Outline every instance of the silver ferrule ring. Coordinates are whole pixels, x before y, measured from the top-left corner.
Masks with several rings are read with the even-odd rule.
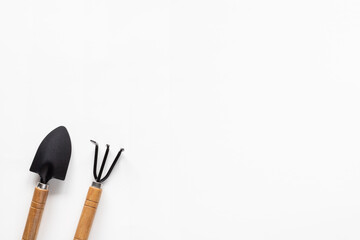
[[[47,184],[43,184],[45,183],[38,182],[37,187],[38,188],[45,190],[48,190],[49,185]]]
[[[102,184],[98,182],[93,181],[92,183],[92,187],[95,187],[101,189]]]

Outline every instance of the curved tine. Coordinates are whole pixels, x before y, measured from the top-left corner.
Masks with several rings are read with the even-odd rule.
[[[112,164],[108,172],[104,178],[100,180],[100,182],[104,182],[110,175],[119,158],[121,155],[121,154],[124,150],[123,148],[121,149],[120,150],[116,156],[115,159]]]
[[[94,163],[93,170],[93,174],[95,181],[97,178],[97,172],[96,174],[97,167],[98,151],[98,145],[96,141],[92,140],[90,140],[91,142],[95,144],[95,148]]]
[[[106,150],[101,166],[99,173],[99,175],[97,177],[96,181],[99,182],[100,182],[100,181],[104,168],[107,158],[109,151],[109,147],[110,147],[107,143],[106,145]]]

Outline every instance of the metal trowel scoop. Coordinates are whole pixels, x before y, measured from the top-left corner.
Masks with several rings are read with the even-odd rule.
[[[23,240],[34,240],[36,239],[48,193],[48,181],[53,178],[64,180],[65,178],[69,163],[71,154],[71,142],[69,134],[65,127],[60,126],[49,133],[41,143],[37,151],[31,166],[30,171],[40,174],[40,180],[35,189],[22,239]]]

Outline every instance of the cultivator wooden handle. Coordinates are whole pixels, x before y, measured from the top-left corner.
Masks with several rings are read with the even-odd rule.
[[[102,189],[100,188],[91,186],[89,189],[79,222],[77,228],[75,235],[74,240],[87,240],[89,236],[92,225],[100,198],[101,197]]]
[[[40,188],[39,185],[35,188],[27,220],[22,238],[22,240],[36,240],[43,212],[48,194],[48,192],[47,185],[43,184],[45,189]]]

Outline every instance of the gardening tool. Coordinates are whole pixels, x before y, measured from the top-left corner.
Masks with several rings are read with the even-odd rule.
[[[102,191],[101,187],[103,182],[109,177],[121,154],[124,150],[123,148],[119,151],[114,160],[106,175],[101,179],[109,151],[109,145],[106,145],[106,150],[98,175],[97,172],[98,144],[95,141],[91,140],[91,142],[95,144],[95,151],[93,171],[93,175],[95,180],[89,188],[85,202],[75,235],[74,240],[87,240],[89,236],[92,225],[101,195]]]
[[[48,194],[48,183],[50,179],[55,178],[60,180],[64,180],[66,175],[71,154],[71,142],[69,134],[65,127],[60,126],[49,133],[42,141],[37,151],[29,171],[37,173],[40,175],[40,181],[35,188],[29,212],[23,235],[21,240],[36,240],[44,208]]]

